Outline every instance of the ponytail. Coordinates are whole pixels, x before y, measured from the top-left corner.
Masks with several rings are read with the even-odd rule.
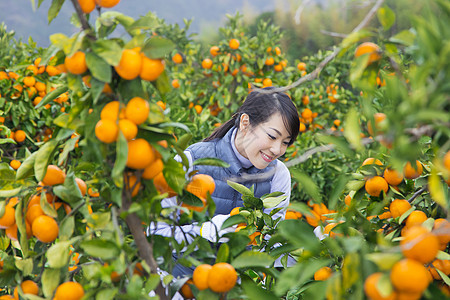
[[[203,142],[211,141],[212,140],[218,138],[223,138],[230,129],[234,126],[238,127],[239,123],[238,113],[235,113],[231,118],[213,131],[211,135],[203,140]]]

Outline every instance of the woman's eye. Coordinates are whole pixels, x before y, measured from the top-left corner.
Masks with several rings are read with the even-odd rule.
[[[269,134],[268,133],[269,138],[273,140],[277,139],[273,136]]]
[[[282,142],[287,146],[289,146],[289,142]]]

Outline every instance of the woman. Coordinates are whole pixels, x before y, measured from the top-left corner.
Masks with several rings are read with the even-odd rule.
[[[294,142],[299,132],[299,118],[297,110],[290,97],[283,93],[261,93],[253,90],[247,97],[245,101],[232,118],[218,128],[208,137],[201,142],[189,146],[185,151],[190,167],[187,173],[196,170],[200,173],[212,176],[216,185],[212,197],[216,205],[215,215],[210,222],[204,223],[202,227],[195,224],[175,227],[175,237],[179,242],[187,238],[187,243],[191,242],[194,236],[200,234],[211,241],[215,241],[223,234],[230,231],[224,230],[219,232],[219,237],[216,236],[217,231],[234,207],[243,206],[241,195],[227,184],[228,180],[234,181],[251,188],[253,184],[256,198],[272,192],[282,192],[288,197],[274,208],[283,208],[272,217],[274,218],[283,217],[289,202],[291,183],[289,170],[278,158],[284,154],[288,146]],[[193,161],[207,157],[215,157],[227,162],[230,166],[226,168],[214,166],[200,165],[193,166]],[[170,237],[174,231],[169,225],[160,223],[150,228],[152,233]],[[166,199],[162,202],[163,208],[176,205],[175,197]],[[174,276],[185,274],[188,269],[181,270],[176,267],[173,271]]]

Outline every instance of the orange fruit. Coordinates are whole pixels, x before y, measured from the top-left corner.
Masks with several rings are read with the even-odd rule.
[[[230,215],[231,216],[233,216],[239,214],[240,210],[240,207],[235,207],[231,210]]]
[[[207,193],[211,194],[214,192],[215,188],[215,183],[214,179],[210,176],[206,174],[197,174],[193,176],[191,181],[187,184],[186,189],[189,192],[201,199],[205,199],[207,195]]]
[[[207,69],[211,69],[211,68],[213,64],[212,60],[208,58],[207,58],[203,60],[201,66],[202,64],[202,68]]]
[[[448,152],[444,155],[443,162],[444,167],[446,168],[449,173],[450,171],[450,151],[446,151]]]
[[[383,176],[387,182],[389,184],[395,186],[399,185],[403,180],[403,174],[393,169],[386,168],[383,174]]]
[[[120,119],[118,125],[120,130],[126,139],[128,141],[129,141],[135,138],[138,132],[138,128],[136,124],[131,121],[127,119]]]
[[[152,179],[162,171],[164,167],[163,161],[160,159],[155,159],[154,161],[145,168],[143,174],[142,173],[142,178],[147,179]]]
[[[160,59],[152,59],[148,58],[144,55],[142,55],[142,66],[141,70],[139,74],[142,80],[153,81],[157,79],[163,72],[165,68],[164,61]]]
[[[13,160],[10,162],[10,166],[15,170],[16,170],[21,166],[21,162],[17,160]]]
[[[185,284],[181,287],[180,292],[184,299],[194,299],[194,296],[192,291],[190,287],[193,283],[193,281],[192,279],[188,279]]]
[[[212,46],[210,49],[210,54],[214,57],[218,55],[220,50],[221,49],[217,46]]]
[[[150,112],[150,108],[148,102],[142,98],[138,97],[134,97],[128,101],[125,111],[125,117],[137,125],[139,125],[145,122],[148,118],[149,112]]]
[[[287,210],[285,214],[285,220],[294,219],[298,219],[297,214],[293,211]]]
[[[26,213],[26,219],[29,224],[32,224],[33,222],[37,217],[45,214],[40,205],[41,204],[34,204],[30,206],[29,206]]]
[[[63,69],[65,73],[67,71],[65,66],[66,65],[62,64],[58,67],[52,66],[46,66],[46,72],[47,72],[49,76],[54,76],[58,75],[62,73],[62,70],[59,70],[62,69]],[[57,68],[61,68],[59,69]]]
[[[116,71],[122,79],[130,80],[134,79],[139,76],[142,66],[142,57],[140,53],[137,49],[123,49],[121,59],[118,65],[114,67]]]
[[[23,142],[24,140],[25,142],[26,137],[26,133],[22,130],[17,130],[14,134],[14,140],[19,143]]]
[[[405,226],[409,228],[413,227],[415,225],[419,225],[426,221],[427,220],[427,216],[426,215],[423,211],[416,210],[412,212],[411,213],[408,217],[407,217],[405,222]]]
[[[41,82],[36,82],[35,87],[38,92],[45,92],[46,90],[46,84]]]
[[[163,174],[163,172],[159,172],[153,179],[153,183],[155,187],[161,194],[168,193],[168,197],[172,197],[176,195],[176,194],[173,190],[168,184]]]
[[[367,297],[372,300],[394,300],[396,299],[396,295],[394,291],[393,291],[387,296],[383,297],[380,293],[378,289],[378,283],[381,278],[384,274],[380,272],[377,272],[372,274],[367,277],[364,283],[364,290]]]
[[[268,57],[265,61],[265,65],[269,66],[274,65],[274,61],[275,62],[273,57]]]
[[[306,71],[306,63],[302,62],[299,62],[297,65],[297,69],[300,71]]]
[[[17,233],[18,229],[17,224],[13,224],[13,225],[5,229],[5,233],[7,237],[14,241],[17,241],[18,239]]]
[[[319,224],[320,218],[321,220],[320,215],[318,215],[315,211],[311,210],[310,213],[305,215],[306,220],[308,224],[314,227],[317,227]]]
[[[166,105],[163,101],[159,100],[156,104],[163,110],[167,109],[166,108]]]
[[[314,273],[314,280],[318,281],[322,281],[328,279],[332,274],[332,269],[329,267],[326,266],[321,268]]]
[[[75,178],[75,180],[82,195],[83,196],[85,196],[87,191],[87,186],[85,182],[80,178]]]
[[[144,169],[148,166],[154,161],[155,155],[152,146],[144,139],[140,138],[128,142],[128,155],[127,159],[126,166],[133,169]]]
[[[80,300],[84,295],[84,290],[81,284],[74,282],[71,281],[63,283],[57,287],[54,300]],[[99,1],[101,0],[97,0],[95,1]]]
[[[137,181],[137,177],[131,173],[128,173],[126,178],[125,179],[125,188],[127,191],[131,190],[131,196],[133,197],[137,195],[139,191],[140,185],[141,185],[140,182]]]
[[[41,215],[35,218],[31,226],[33,235],[40,241],[44,243],[50,243],[54,241],[58,237],[59,231],[59,227],[56,221],[52,218],[46,215]]]
[[[208,273],[207,281],[209,289],[217,293],[223,293],[227,292],[232,289],[235,285],[238,278],[235,268],[231,265],[222,261],[221,263],[217,263],[212,266]]]
[[[0,300],[15,300],[15,298],[11,295],[2,295],[1,297],[0,295]]]
[[[450,224],[448,220],[441,218],[439,218],[435,220],[433,227],[433,234],[435,234],[444,248],[444,251],[447,245],[450,241]]]
[[[405,178],[410,179],[414,179],[418,177],[422,174],[423,170],[423,167],[421,163],[417,160],[416,161],[416,165],[417,166],[413,167],[410,162],[407,162],[403,169],[404,175]]]
[[[33,87],[35,85],[36,81],[36,79],[34,77],[30,76],[26,76],[23,80],[24,85],[29,87]]]
[[[231,39],[229,42],[229,47],[234,50],[238,49],[240,45],[240,44],[239,40],[235,39]]]
[[[433,261],[431,265],[428,266],[428,270],[432,276],[434,280],[441,280],[442,278],[438,272],[435,270],[438,269],[444,273],[444,274],[449,275],[450,273],[450,260],[443,260],[437,259]]]
[[[387,192],[389,187],[386,181],[383,177],[378,176],[374,176],[374,177],[367,179],[365,183],[365,188],[368,194],[372,196],[379,197],[383,190],[386,194]]]
[[[381,59],[381,50],[379,46],[371,42],[365,42],[358,46],[355,51],[355,57],[359,57],[366,54],[370,56],[369,57],[368,63],[370,64],[377,61]]]
[[[396,199],[392,201],[389,207],[389,211],[390,211],[393,218],[396,218],[401,216],[402,215],[411,208],[411,204],[406,200],[402,199]]]
[[[200,290],[204,290],[208,288],[209,287],[208,282],[208,276],[212,268],[212,266],[207,264],[202,264],[198,266],[197,266],[194,271],[192,277],[194,285]]]
[[[65,180],[66,175],[64,171],[61,170],[58,166],[54,165],[48,165],[47,170],[44,177],[42,181],[45,186],[51,186],[61,184],[63,184]]]
[[[439,250],[440,244],[438,238],[430,232],[425,228],[420,225],[416,225],[408,229],[403,237],[405,238],[399,242],[400,244],[403,255],[407,258],[413,259],[420,262],[424,264],[431,262],[436,256]]]
[[[7,228],[15,224],[15,209],[11,206],[7,205],[4,209],[4,213],[0,218],[0,228],[3,229]]]
[[[112,101],[110,102],[109,102],[102,108],[100,116],[102,120],[110,120],[115,122],[119,118],[120,112],[121,103],[118,101]]]
[[[31,280],[24,280],[20,285],[24,294],[27,294],[38,295],[39,289],[38,285],[34,282]],[[15,299],[19,299],[18,290],[17,286],[14,291],[14,297]]]
[[[120,1],[121,0],[95,0],[96,4],[100,6],[100,7],[107,8],[111,8],[117,5]]]
[[[201,113],[203,109],[202,106],[198,105],[195,105],[194,108],[198,115],[199,114]]]
[[[428,272],[424,265],[417,261],[410,259],[406,258],[394,264],[391,270],[390,277],[392,283],[395,289],[401,292],[416,293],[420,293],[424,291],[429,285]]]
[[[172,58],[172,61],[177,64],[179,64],[183,62],[183,58],[181,54],[180,53],[176,53]]]
[[[352,199],[350,195],[346,195],[344,199],[345,204],[348,206],[350,206]]]
[[[175,80],[172,80],[171,84],[173,88],[179,88],[180,86],[179,80],[177,79],[173,79]]]
[[[263,87],[269,87],[273,85],[271,84],[273,84],[271,79],[270,78],[266,78],[261,82],[263,83]]]
[[[362,166],[375,164],[378,165],[382,166],[384,164],[378,159],[372,158],[368,158],[363,161]]]
[[[78,2],[83,12],[87,14],[92,12],[95,9],[96,5],[95,0],[78,0]]]
[[[380,132],[381,126],[382,128],[381,123],[385,120],[387,116],[383,113],[378,112],[380,113],[374,113],[375,129]],[[369,134],[373,136],[375,135],[374,129],[370,120],[369,121],[367,125]]]
[[[115,142],[118,138],[119,128],[116,122],[106,119],[102,119],[97,122],[97,123],[95,127],[95,134],[98,139],[102,142],[107,144]]]
[[[71,56],[66,56],[64,64],[67,71],[73,74],[78,75],[82,74],[88,70],[86,62],[85,53],[81,51],[77,51]]]

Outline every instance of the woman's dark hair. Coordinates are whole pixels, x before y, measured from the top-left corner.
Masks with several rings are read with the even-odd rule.
[[[284,93],[261,93],[253,90],[247,97],[243,104],[232,117],[232,118],[219,127],[208,137],[202,141],[210,141],[216,138],[221,138],[234,126],[239,127],[240,117],[244,113],[249,116],[250,125],[254,127],[267,121],[273,114],[280,113],[284,124],[291,137],[289,145],[293,144],[299,133],[299,116],[296,107],[288,95]],[[267,87],[263,90],[268,90],[273,89],[273,87]]]

